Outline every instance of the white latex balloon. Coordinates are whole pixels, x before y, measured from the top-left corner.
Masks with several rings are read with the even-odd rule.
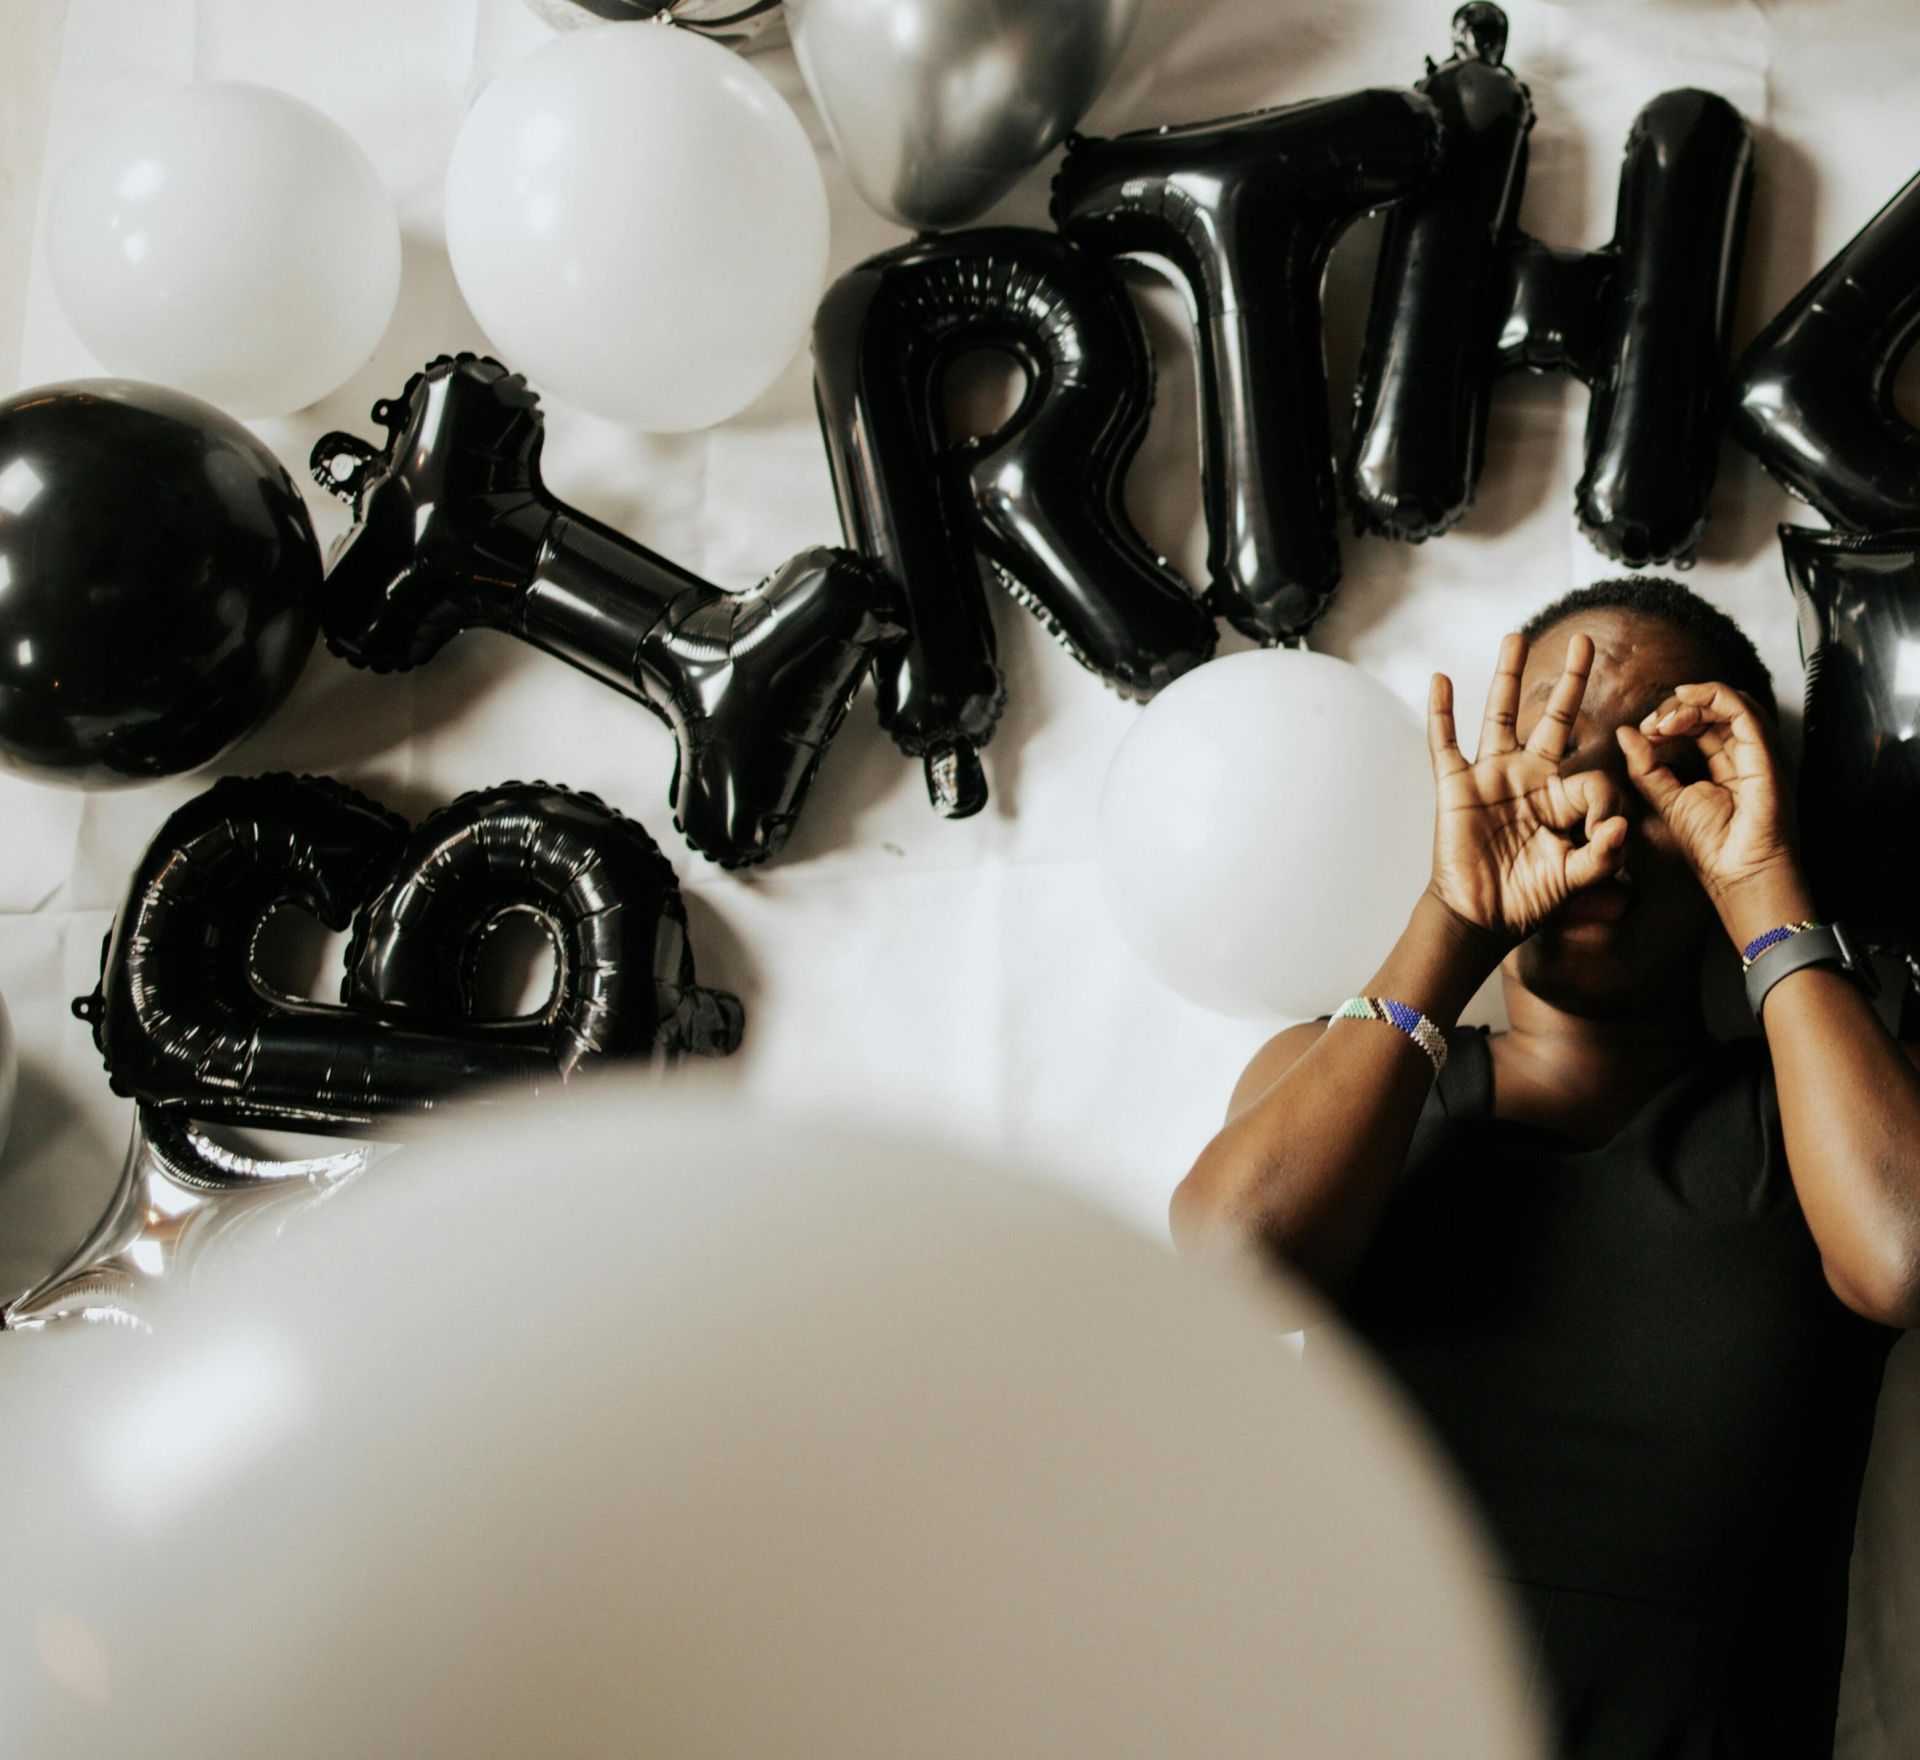
[[[541,390],[645,430],[697,429],[725,420],[761,395],[791,360],[807,332],[824,283],[828,244],[827,199],[814,151],[792,110],[764,76],[737,56],[685,29],[652,25],[613,25],[562,35],[498,77],[474,104],[456,142],[447,177],[446,242],[462,293],[503,359]]]
[[[1262,649],[1220,658],[1183,676],[1146,707],[1114,756],[1099,809],[1098,856],[1104,895],[1123,935],[1148,967],[1175,991],[1216,1012],[1249,1018],[1311,1017],[1337,1006],[1365,982],[1397,938],[1426,879],[1432,837],[1433,790],[1422,732],[1401,701],[1358,668],[1327,655]]]
[[[49,267],[63,307],[82,341],[111,372],[184,389],[244,418],[278,415],[305,407],[337,389],[370,358],[392,316],[401,276],[399,231],[391,198],[368,157],[346,132],[320,111],[282,92],[246,84],[210,82],[179,87],[117,116],[69,164],[52,199],[47,236]]]
[[[155,1337],[18,1338],[2,1353],[10,1460],[0,1512],[0,1750],[229,1760],[343,1755],[1005,1760],[1042,1756],[1515,1760],[1538,1753],[1503,1612],[1468,1529],[1397,1411],[1339,1336],[1316,1327],[1299,1356],[1275,1332],[1283,1316],[1233,1280],[1208,1277],[1062,1193],[918,1147],[623,1087],[568,1120],[550,1113],[397,1158],[191,1291]]]

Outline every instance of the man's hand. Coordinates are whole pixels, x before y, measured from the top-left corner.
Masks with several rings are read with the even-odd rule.
[[[1812,908],[1795,849],[1792,812],[1769,720],[1749,697],[1722,683],[1681,684],[1635,728],[1623,726],[1615,730],[1633,783],[1665,821],[1733,938],[1741,943],[1769,927],[1810,916]],[[1675,772],[1684,755],[1701,774],[1691,779]]]
[[[1464,921],[1511,947],[1523,940],[1570,895],[1614,874],[1622,863],[1628,828],[1618,783],[1599,770],[1561,773],[1595,653],[1591,638],[1577,634],[1569,645],[1564,669],[1524,747],[1517,742],[1516,723],[1527,640],[1515,633],[1503,640],[1474,762],[1468,763],[1455,742],[1452,682],[1443,674],[1433,675],[1427,727],[1437,793],[1431,893]]]

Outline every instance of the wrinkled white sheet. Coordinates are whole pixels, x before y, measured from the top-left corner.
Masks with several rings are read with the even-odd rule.
[[[1039,1164],[1160,1232],[1167,1194],[1218,1119],[1233,1078],[1266,1029],[1207,1016],[1164,992],[1131,961],[1100,908],[1087,855],[1106,760],[1134,716],[1006,602],[997,610],[1011,709],[988,754],[994,801],[974,822],[939,822],[862,697],[828,760],[789,854],[768,872],[730,878],[684,855],[665,804],[670,745],[652,718],[579,674],[498,636],[464,636],[431,666],[398,680],[356,673],[318,650],[289,706],[220,768],[332,772],[417,816],[466,788],[539,776],[595,791],[660,834],[686,881],[701,975],[746,999],[748,1040],[723,1077],[745,1102],[802,1102],[915,1124]],[[1653,5],[1512,0],[1511,62],[1531,84],[1539,110],[1523,223],[1556,244],[1599,244],[1609,233],[1618,156],[1631,115],[1656,91],[1687,83],[1720,89],[1755,122],[1760,174],[1738,326],[1742,341],[1920,165],[1920,111],[1901,72],[1920,60],[1920,15],[1907,0],[1675,0]],[[376,359],[344,391],[298,418],[258,425],[302,481],[310,440],[335,425],[368,431],[367,406],[435,352],[485,345],[455,290],[439,240],[440,177],[465,104],[489,74],[545,35],[517,0],[73,0],[51,92],[15,66],[0,94],[21,104],[0,143],[11,239],[90,124],[162,82],[191,77],[251,78],[298,92],[361,140],[396,194],[407,239],[402,304]],[[93,984],[101,939],[134,858],[169,809],[206,785],[205,777],[90,798],[0,780],[0,980],[23,1044],[20,1110],[0,1175],[0,1296],[19,1290],[76,1240],[112,1179],[127,1121],[68,1002]],[[1570,518],[1585,394],[1563,381],[1511,382],[1498,394],[1481,500],[1461,530],[1434,545],[1348,542],[1346,584],[1315,645],[1365,665],[1417,705],[1432,666],[1452,670],[1467,703],[1483,692],[1497,636],[1546,597],[1607,571]],[[804,358],[741,418],[705,435],[648,439],[550,403],[547,475],[560,494],[725,585],[746,586],[798,547],[838,535]],[[1405,84],[1448,45],[1449,0],[1148,0],[1128,56],[1086,126],[1095,131],[1209,116],[1371,84]],[[1863,1511],[1839,1752],[1851,1760],[1920,1755],[1920,1347],[1909,1339],[1894,1356]],[[1748,459],[1728,448],[1695,584],[1748,626],[1790,701],[1799,688],[1793,621],[1771,534],[1792,508]],[[1137,519],[1160,547],[1195,571],[1202,553],[1180,306],[1161,290],[1146,299],[1162,370],[1154,430],[1130,488]],[[18,336],[21,385],[99,370],[66,327],[36,253],[19,301],[0,283],[0,339]],[[901,237],[853,197],[783,48],[759,57],[821,147],[832,204],[834,272]],[[1336,256],[1328,289],[1337,422],[1365,307],[1373,232],[1361,227]],[[0,61],[58,26],[53,0],[8,0]],[[1044,168],[993,216],[1044,224]],[[19,117],[45,111],[44,172]],[[1416,885],[1426,828],[1409,827],[1408,863]],[[344,522],[314,495],[323,537]]]

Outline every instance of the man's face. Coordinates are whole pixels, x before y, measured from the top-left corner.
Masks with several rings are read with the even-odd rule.
[[[1523,743],[1543,709],[1575,634],[1590,635],[1596,648],[1592,671],[1563,770],[1604,770],[1618,783],[1629,828],[1621,876],[1572,896],[1509,957],[1503,971],[1544,1000],[1575,1014],[1598,1018],[1634,1013],[1672,997],[1690,1000],[1697,986],[1700,952],[1714,921],[1712,907],[1665,825],[1629,780],[1614,730],[1622,724],[1635,726],[1679,684],[1715,679],[1720,663],[1688,634],[1658,619],[1613,609],[1573,614],[1542,633],[1531,646],[1523,673],[1516,734]],[[1704,776],[1704,762],[1690,741],[1667,740],[1655,749],[1683,783]]]

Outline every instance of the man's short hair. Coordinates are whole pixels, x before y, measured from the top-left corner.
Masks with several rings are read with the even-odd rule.
[[[1777,720],[1778,714],[1772,678],[1749,637],[1729,615],[1677,581],[1659,576],[1630,576],[1603,580],[1572,590],[1531,615],[1520,631],[1531,642],[1569,617],[1589,611],[1614,611],[1659,620],[1689,636],[1715,657],[1720,681],[1748,694]]]

